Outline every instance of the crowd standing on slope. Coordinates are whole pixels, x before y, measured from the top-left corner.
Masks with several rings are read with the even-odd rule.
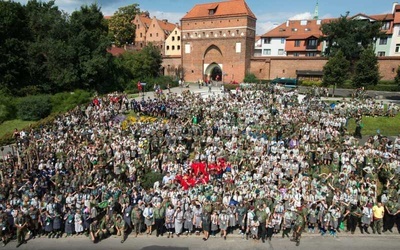
[[[0,237],[4,245],[15,236],[20,247],[29,238],[43,237],[56,238],[85,234],[95,243],[113,235],[121,236],[121,244],[129,237],[136,237],[143,234],[170,238],[191,235],[202,235],[204,241],[217,236],[225,239],[234,233],[240,234],[243,238],[264,241],[277,237],[287,237],[299,244],[302,232],[336,236],[343,231],[367,233],[391,232],[395,226],[400,233],[400,198],[399,194],[400,154],[400,137],[391,139],[378,134],[367,139],[366,143],[360,143],[363,116],[396,115],[399,108],[395,104],[384,105],[371,99],[352,98],[331,105],[322,100],[317,91],[312,91],[299,101],[297,90],[288,91],[278,86],[258,86],[210,95],[206,98],[185,90],[180,95],[172,93],[158,95],[159,98],[136,100],[117,93],[95,98],[89,105],[78,107],[54,120],[53,124],[28,131],[15,131],[14,136],[18,146],[16,154],[3,155],[0,171]],[[164,177],[146,189],[143,184],[151,173],[160,173]],[[346,131],[350,117],[357,121],[357,131]],[[135,118],[126,118],[126,112],[135,112]]]

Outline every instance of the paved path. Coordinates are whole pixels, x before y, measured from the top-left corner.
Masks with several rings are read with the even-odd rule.
[[[121,244],[119,237],[112,237],[104,240],[94,245],[88,238],[84,237],[53,239],[42,238],[32,240],[20,247],[20,249],[29,249],[33,250],[40,249],[54,249],[58,250],[69,249],[106,249],[155,250],[191,250],[199,249],[203,250],[224,249],[234,250],[251,249],[297,249],[318,250],[322,249],[327,250],[347,249],[362,250],[377,249],[381,250],[388,249],[398,249],[398,244],[400,241],[400,237],[398,233],[397,236],[375,235],[370,235],[366,237],[350,236],[352,237],[337,237],[339,238],[317,236],[303,237],[300,246],[296,247],[294,242],[290,242],[288,238],[283,239],[279,237],[272,238],[271,242],[262,243],[261,241],[246,240],[241,238],[228,236],[226,242],[221,238],[210,238],[208,241],[204,242],[201,237],[184,237],[169,239],[164,236],[157,238],[153,236],[148,237],[144,236],[140,236],[137,238],[129,237],[125,243]],[[15,249],[16,242],[10,242],[4,249]]]

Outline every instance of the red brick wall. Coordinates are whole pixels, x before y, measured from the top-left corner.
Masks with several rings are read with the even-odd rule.
[[[179,56],[172,56],[170,57],[163,57],[162,67],[164,70],[163,69],[164,75],[176,76],[175,75],[175,69],[176,69],[181,66],[181,57]]]
[[[396,73],[397,69],[400,64],[400,57],[381,57],[377,60],[379,60],[379,67],[382,78],[382,80],[393,80],[396,75]]]
[[[255,42],[255,21],[249,17],[245,16],[243,17],[218,18],[199,20],[182,20],[182,59],[185,75],[184,77],[186,81],[196,81],[202,78],[204,70],[203,65],[213,63],[222,64],[222,70],[225,75],[224,82],[228,82],[232,80],[238,81],[242,81],[248,69],[250,69],[250,62]],[[185,44],[190,42],[191,50],[189,54],[185,54]],[[241,52],[236,54],[236,43],[241,43]],[[218,48],[222,53],[215,49],[207,51],[210,46]]]
[[[255,74],[259,79],[273,79],[279,77],[293,78],[297,77],[296,70],[304,70],[321,71],[326,63],[328,59],[317,57],[312,58],[304,57],[259,57],[251,59],[250,72]],[[396,74],[397,67],[400,65],[400,57],[380,57],[379,60],[379,67],[382,80],[393,80]]]

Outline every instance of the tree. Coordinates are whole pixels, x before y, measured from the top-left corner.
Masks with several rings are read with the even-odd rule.
[[[20,94],[30,94],[31,86],[37,86],[39,92],[51,93],[68,90],[79,81],[79,77],[75,71],[73,61],[75,52],[69,42],[70,34],[69,30],[68,15],[59,10],[54,1],[44,2],[39,2],[35,0],[29,0],[25,7],[28,18],[28,25],[31,35],[31,40],[28,47],[28,56],[27,60],[29,64],[30,83],[26,90],[22,89]]]
[[[13,93],[15,89],[18,89],[24,87],[28,79],[27,60],[26,62],[27,54],[27,45],[30,39],[29,30],[26,25],[27,21],[26,11],[20,3],[5,1],[0,1],[0,89],[1,89],[8,93]]]
[[[161,52],[157,47],[150,43],[140,51],[134,52],[127,52],[122,55],[122,60],[125,66],[130,72],[133,79],[141,80],[152,77],[156,77],[160,75],[160,71],[162,60]]]
[[[109,20],[109,31],[113,41],[117,46],[122,46],[128,43],[134,42],[135,36],[135,26],[132,22],[137,14],[141,11],[138,7],[138,4],[133,4],[123,7],[119,8]]]
[[[74,52],[74,57],[72,60],[75,66],[74,69],[76,73],[79,77],[79,81],[75,82],[76,86],[70,86],[74,88],[95,89],[101,92],[104,84],[110,84],[109,66],[112,64],[112,55],[106,51],[111,46],[111,42],[108,37],[108,27],[106,22],[100,9],[95,3],[89,6],[82,6],[80,10],[73,12],[70,18],[70,35],[69,44],[71,45]]]
[[[400,85],[400,64],[397,69],[395,79],[394,77],[395,84]]]
[[[372,46],[364,50],[361,54],[360,58],[355,65],[355,70],[353,78],[353,85],[358,88],[361,87],[365,87],[373,85],[377,85],[378,81],[380,80],[380,76],[377,56],[376,56],[372,47]]]
[[[363,50],[367,48],[373,44],[377,38],[385,37],[385,34],[381,31],[382,23],[380,22],[370,22],[368,19],[364,20],[350,19],[348,11],[345,15],[328,23],[323,23],[321,27],[322,34],[324,35],[319,39],[327,42],[327,46],[324,52],[326,56],[334,56],[340,50],[342,51],[346,59],[352,62],[356,61],[360,56]]]
[[[344,54],[340,49],[334,56],[330,57],[326,65],[324,66],[323,71],[324,75],[323,76],[323,85],[326,86],[334,85],[335,87],[338,86],[342,86],[347,79],[349,74],[350,62],[345,58]]]

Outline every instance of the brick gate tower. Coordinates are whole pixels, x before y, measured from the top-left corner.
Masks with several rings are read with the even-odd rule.
[[[244,0],[229,0],[229,1],[201,4],[196,5],[181,19],[182,53],[183,78],[187,81],[196,81],[200,79],[207,80],[218,80],[227,83],[233,81],[242,82],[246,73],[250,68],[250,62],[253,52],[255,42],[256,24],[256,18]]]

